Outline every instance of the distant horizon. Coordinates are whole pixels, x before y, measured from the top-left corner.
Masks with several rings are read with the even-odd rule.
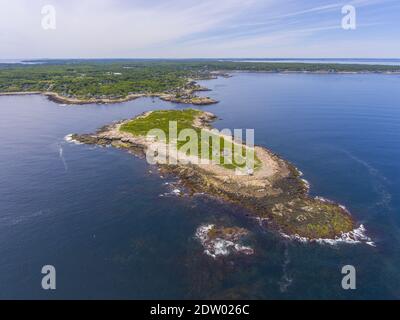
[[[349,58],[345,57],[315,57],[311,58],[307,57],[205,57],[207,58],[199,57],[176,58],[170,57],[108,57],[95,57],[89,58],[73,57],[65,58],[49,57],[44,58],[0,58],[0,61],[8,60],[21,61],[31,61],[54,60],[400,60],[400,57],[382,57],[384,58],[376,57],[367,58],[363,57],[353,57]]]
[[[14,64],[17,65],[38,65],[56,62],[66,63],[71,62],[95,62],[102,63],[123,62],[130,63],[128,62],[155,61],[175,62],[205,61],[224,62],[271,63],[285,63],[289,64],[293,63],[314,64],[361,65],[375,65],[396,66],[400,66],[400,58],[275,58],[252,58],[247,57],[243,58],[49,58],[27,59],[0,59],[0,65]]]

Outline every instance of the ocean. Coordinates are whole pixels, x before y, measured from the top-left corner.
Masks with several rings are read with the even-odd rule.
[[[64,139],[70,133],[89,133],[106,124],[154,109],[183,109],[191,106],[164,102],[158,99],[145,98],[119,104],[67,106],[57,104],[39,96],[0,96],[0,299],[94,299],[197,299],[214,298],[239,299],[400,299],[400,196],[400,90],[400,76],[372,74],[266,74],[234,73],[233,77],[199,82],[213,90],[200,93],[216,99],[221,103],[198,108],[216,114],[219,118],[213,125],[218,128],[255,129],[255,144],[265,146],[290,161],[303,172],[311,187],[310,194],[330,199],[346,206],[359,224],[363,224],[375,245],[342,243],[334,244],[305,243],[286,239],[274,231],[262,228],[241,209],[203,195],[178,197],[171,191],[177,181],[174,177],[160,175],[156,168],[122,150],[75,144]],[[235,255],[214,259],[206,254],[195,234],[198,226],[212,224],[246,227],[250,232],[249,243],[254,249],[254,255]],[[56,290],[43,291],[41,270],[44,265],[53,265],[56,269]],[[343,265],[353,265],[357,273],[357,290],[342,290]]]

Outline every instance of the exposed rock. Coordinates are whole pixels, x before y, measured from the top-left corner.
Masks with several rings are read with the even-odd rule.
[[[211,257],[215,258],[223,256],[227,256],[231,254],[241,254],[250,255],[254,253],[254,251],[251,247],[242,245],[241,243],[244,237],[248,235],[249,232],[245,229],[237,227],[218,227],[213,224],[203,225],[198,228],[196,232],[196,236],[204,247],[204,252]]]

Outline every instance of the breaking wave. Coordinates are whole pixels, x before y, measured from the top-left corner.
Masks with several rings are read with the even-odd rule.
[[[220,238],[211,239],[209,236],[209,231],[215,227],[215,224],[201,225],[196,231],[195,236],[199,240],[204,248],[204,253],[214,258],[222,256],[227,256],[235,252],[244,254],[249,255],[254,253],[254,251],[251,247],[245,246],[233,241]]]
[[[64,137],[64,141],[69,142],[67,143],[72,143],[80,145],[81,143],[82,145],[82,143],[72,138],[73,134],[69,134]]]
[[[59,147],[59,156],[64,166],[66,172],[67,170],[68,172],[68,166],[64,157],[63,153],[63,149],[61,145]]]
[[[366,229],[362,223],[358,228],[346,233],[342,233],[341,235],[336,237],[333,239],[323,238],[315,239],[311,239],[303,237],[296,235],[291,236],[283,233],[280,234],[286,239],[295,240],[304,243],[313,243],[313,242],[321,244],[336,245],[341,243],[354,244],[359,244],[364,243],[371,246],[375,247],[376,246],[372,239],[366,235]]]
[[[288,266],[290,263],[291,262],[289,254],[288,246],[286,246],[284,253],[284,260],[282,266],[282,270],[283,274],[281,279],[279,282],[280,291],[283,293],[287,291],[288,287],[292,284],[293,280],[289,275],[288,272]]]

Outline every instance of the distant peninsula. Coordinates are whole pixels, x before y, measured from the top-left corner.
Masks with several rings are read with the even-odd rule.
[[[301,73],[333,74],[338,73],[367,73],[400,74],[400,66],[349,64],[266,62],[250,62],[207,60],[44,60],[30,61],[37,64],[0,64],[0,95],[33,94],[43,94],[55,102],[65,104],[116,103],[128,101],[141,97],[158,97],[163,100],[178,103],[198,105],[204,105],[218,103],[213,98],[196,95],[196,91],[204,91],[208,89],[198,85],[195,81],[215,78],[219,76],[228,76],[232,73],[237,72]]]

